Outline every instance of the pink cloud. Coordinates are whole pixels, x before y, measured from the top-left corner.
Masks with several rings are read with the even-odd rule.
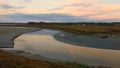
[[[119,18],[120,20],[120,13],[118,12],[116,13],[112,13],[99,15],[90,16],[89,18],[94,19],[115,19]]]
[[[99,5],[95,4],[97,5],[93,5],[86,7],[79,5],[81,6],[68,6],[63,8],[65,9],[55,11],[56,13],[60,13],[69,14],[77,16],[85,16],[92,19],[105,19],[116,18],[120,18],[120,12],[119,14],[120,10],[120,6],[116,4],[103,4]],[[88,0],[90,1],[92,0]]]
[[[82,3],[93,3],[101,1],[104,1],[102,0],[71,0],[71,3],[79,3],[77,2]]]

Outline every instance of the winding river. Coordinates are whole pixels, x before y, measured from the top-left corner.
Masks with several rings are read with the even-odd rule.
[[[35,32],[32,32],[24,34],[23,34],[17,38],[16,38],[14,42],[15,42],[14,49],[21,50],[35,54],[42,55],[42,56],[54,59],[58,59],[60,60],[72,62],[78,62],[93,65],[106,65],[111,66],[117,68],[117,67],[119,68],[120,66],[120,38],[116,37],[112,37],[107,39],[101,39],[97,37],[81,36],[69,35],[71,36],[70,38],[68,37],[70,36],[63,32],[54,30],[43,29]],[[56,40],[57,39],[59,40]]]

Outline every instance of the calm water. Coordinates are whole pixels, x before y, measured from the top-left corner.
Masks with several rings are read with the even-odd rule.
[[[111,65],[119,68],[120,66],[120,50],[101,49],[96,48],[92,48],[81,46],[76,46],[72,44],[69,44],[58,41],[54,39],[53,35],[57,34],[58,32],[59,34],[59,31],[43,29],[39,31],[38,31],[25,34],[22,35],[15,39],[15,44],[14,48],[18,50],[22,50],[35,54],[41,55],[45,57],[56,59],[64,60],[65,61],[78,62],[90,64],[95,65]],[[94,39],[94,43],[91,40],[91,38],[92,37],[84,36],[79,37],[84,40],[79,41],[81,42],[81,45],[86,45],[86,44],[88,45],[93,43],[93,44],[99,42],[101,40],[97,40],[97,38],[92,38],[93,41]],[[113,43],[112,41],[107,41],[106,43],[105,41],[103,45]],[[90,40],[88,43],[84,41],[88,40],[86,41]],[[102,43],[101,43],[97,45],[102,45]],[[119,38],[118,41],[120,40]],[[110,40],[112,40],[111,38]],[[113,40],[115,40],[114,38]],[[110,46],[112,46],[111,44]],[[118,43],[117,44],[118,46]]]

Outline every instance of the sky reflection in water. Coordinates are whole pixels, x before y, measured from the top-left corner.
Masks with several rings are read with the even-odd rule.
[[[25,34],[21,35],[20,37],[16,38],[15,43],[15,49],[22,50],[36,54],[37,54],[50,58],[54,58],[62,60],[76,62],[76,61],[78,62],[91,64],[102,65],[111,65],[120,66],[120,50],[115,50],[101,49],[85,47],[80,46],[76,46],[69,44],[58,41],[53,38],[53,34],[54,36],[57,32],[58,33],[60,32],[58,31],[44,29],[42,30],[38,31]]]

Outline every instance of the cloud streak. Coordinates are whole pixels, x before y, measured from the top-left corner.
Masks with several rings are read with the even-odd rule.
[[[112,21],[120,21],[117,19],[120,19],[120,4],[119,6],[120,1],[118,0],[57,0],[53,1],[49,0],[14,0],[16,1],[8,0],[3,0],[0,6],[0,14],[2,14],[9,14],[5,16],[5,15],[2,18],[2,15],[0,20],[2,20],[4,19],[6,22],[5,18],[10,21],[10,20],[17,21],[15,20],[23,21],[34,20],[38,21],[42,20],[51,21],[89,21],[107,21],[105,20]],[[22,13],[20,14],[14,14],[16,13]]]
[[[25,7],[18,7],[5,4],[1,5],[0,6],[3,10],[4,9],[21,9]]]
[[[74,4],[64,5],[68,7],[72,6],[76,7],[77,6],[88,7],[90,7],[92,5],[88,3],[76,3]]]
[[[118,20],[116,21],[120,21],[120,18],[105,19],[91,19],[86,16],[87,17],[83,16],[84,17],[70,15],[66,14],[22,14],[16,13],[16,14],[2,15],[0,15],[0,21],[3,22],[24,22],[35,21],[40,22],[41,21],[56,22],[93,22],[91,21],[96,22],[112,22]]]
[[[85,21],[83,18],[75,16],[64,14],[12,14],[8,15],[0,15],[0,18],[8,20],[6,19],[9,19],[8,22],[9,20],[10,22],[10,18],[12,23],[12,20],[18,20],[22,22],[25,21],[23,22],[34,21],[52,21],[65,22],[74,22]]]
[[[69,4],[65,5],[55,8],[53,8],[47,11],[52,11],[63,10],[64,8],[71,7],[84,7],[84,8],[92,6],[91,4],[85,3],[76,3],[72,4]]]

